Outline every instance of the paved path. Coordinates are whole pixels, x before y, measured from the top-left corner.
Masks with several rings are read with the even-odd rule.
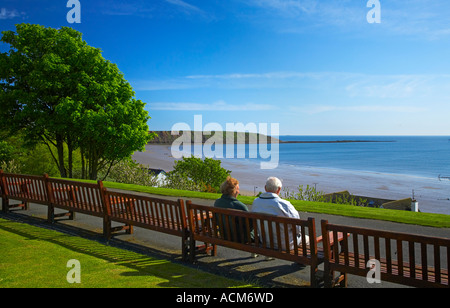
[[[266,261],[264,257],[251,258],[249,253],[218,247],[218,257],[199,256],[197,264],[189,265],[203,270],[234,278],[243,279],[250,282],[258,282],[269,287],[294,287],[309,286],[309,266],[303,267],[295,263],[278,260]],[[75,221],[63,220],[51,226],[46,222],[47,212],[47,206],[32,204],[28,211],[14,210],[9,214],[0,214],[0,218],[20,220],[40,226],[104,242],[102,235],[102,219],[77,213]],[[108,244],[121,247],[154,256],[167,258],[174,262],[181,262],[181,239],[176,237],[135,227],[133,235],[117,234]],[[321,214],[300,212],[302,218],[312,217],[316,219],[317,234],[320,235],[320,221],[325,218],[331,223],[399,232],[450,238],[450,229],[446,228],[442,229],[438,228],[416,226],[382,221]],[[380,284],[368,284],[364,277],[349,276],[349,287],[404,287],[384,282]],[[214,200],[192,199],[195,204],[212,205]],[[178,199],[175,197],[163,197],[169,199]]]

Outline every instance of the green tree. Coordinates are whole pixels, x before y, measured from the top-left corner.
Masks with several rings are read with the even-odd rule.
[[[116,164],[112,167],[107,180],[112,181],[119,183],[134,184],[144,186],[158,186],[158,180],[156,176],[152,173],[148,171],[147,167],[132,160],[128,159],[129,160],[124,160]]]
[[[221,167],[221,161],[210,158],[203,159],[192,156],[190,157],[183,157],[183,159],[175,162],[174,169],[169,174],[170,176],[177,175],[182,178],[186,177],[193,181],[196,185],[200,185],[204,191],[219,191],[220,186],[232,172]]]
[[[0,166],[1,164],[5,164],[7,163],[13,159],[13,154],[14,148],[5,141],[0,140]]]
[[[73,152],[78,149],[81,156],[81,173],[83,178],[97,179],[99,169],[111,167],[115,163],[130,156],[135,151],[142,150],[151,137],[148,133],[148,113],[144,109],[145,104],[134,98],[135,93],[115,64],[104,59],[99,49],[89,46],[82,38],[82,34],[71,28],[54,29],[32,24],[18,24],[15,31],[4,31],[1,41],[10,45],[10,51],[0,54],[0,119],[0,129],[8,130],[12,134],[19,131],[23,132],[28,143],[41,143],[47,146],[62,177],[73,177]]]

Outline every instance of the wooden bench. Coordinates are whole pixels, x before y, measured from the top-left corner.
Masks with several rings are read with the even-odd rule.
[[[8,212],[10,208],[20,207],[27,210],[29,202],[48,205],[48,198],[45,180],[45,177],[5,173],[0,169],[0,183],[2,195],[2,209],[4,213]],[[12,205],[8,202],[11,200],[21,201],[23,203]]]
[[[60,179],[48,178],[47,187],[49,199],[48,206],[48,220],[50,223],[54,223],[57,217],[68,217],[73,220],[76,212],[103,218],[105,214],[104,207],[103,197],[101,193],[103,188],[103,183],[100,181],[94,184]],[[55,208],[63,209],[68,211],[68,213],[59,214],[55,214]]]
[[[198,241],[271,257],[311,266],[310,282],[312,287],[318,286],[318,265],[323,262],[323,250],[317,246],[322,241],[322,237],[316,237],[315,220],[311,218],[305,220],[248,212],[197,205],[187,201],[190,235],[190,261],[195,262],[195,242]],[[254,240],[247,241],[251,236],[252,229],[254,234]],[[310,238],[310,243],[308,246],[306,235]],[[295,240],[290,240],[300,238],[299,243]],[[257,232],[258,228],[262,234]],[[338,237],[338,241],[343,239]]]
[[[103,188],[103,193],[105,197],[106,213],[104,227],[105,237],[109,240],[111,237],[111,232],[131,228],[135,226],[151,230],[181,237],[182,246],[182,253],[183,261],[187,259],[188,252],[187,248],[189,233],[187,227],[187,219],[185,207],[183,200],[173,201],[142,196],[134,194],[127,194],[109,191]],[[124,223],[126,227],[119,227],[119,229],[111,228],[111,221]]]
[[[449,287],[448,268],[450,261],[450,239],[423,236],[343,226],[330,224],[325,220],[321,222],[324,237],[323,242],[325,256],[324,271],[325,287],[332,287],[338,284],[347,287],[347,274],[351,274],[366,277],[370,274],[376,277],[375,273],[379,270],[381,280],[416,287]],[[336,245],[329,245],[336,239],[338,231],[345,235],[340,248]],[[367,267],[370,260],[374,260],[378,262],[379,269],[376,268],[376,262],[374,268]],[[341,272],[336,278],[335,272]]]

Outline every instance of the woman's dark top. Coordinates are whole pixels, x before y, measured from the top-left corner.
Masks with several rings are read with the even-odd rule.
[[[245,220],[237,217],[235,219],[237,234],[234,234],[233,229],[230,225],[229,228],[225,228],[225,219],[226,218],[222,217],[222,224],[219,223],[219,218],[217,214],[216,219],[222,234],[224,238],[228,240],[232,240],[236,242],[247,242],[254,239],[254,234],[251,220],[250,222],[250,233],[251,239],[247,239],[246,225]],[[229,195],[223,194],[220,198],[215,201],[214,206],[218,208],[238,210],[242,211],[249,212],[248,207],[243,203],[237,199]],[[230,231],[231,239],[228,235],[227,229]],[[244,230],[243,238],[241,235],[242,230]],[[241,223],[243,228],[241,228]]]
[[[215,201],[214,206],[214,207],[221,208],[239,210],[248,212],[249,211],[247,206],[243,203],[237,199],[229,195],[222,194],[221,198],[220,198]]]

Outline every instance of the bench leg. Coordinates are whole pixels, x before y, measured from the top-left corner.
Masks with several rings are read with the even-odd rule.
[[[55,218],[54,207],[50,205],[48,207],[47,219],[48,223],[53,224],[55,223]]]
[[[311,288],[317,288],[318,286],[318,279],[317,274],[318,270],[317,265],[312,264],[310,268],[310,280]]]
[[[133,225],[126,225],[127,229],[126,227],[126,234],[133,234],[134,232]]]
[[[326,288],[332,288],[333,286],[334,272],[330,270],[330,268],[329,264],[325,259],[324,266],[324,274],[323,272],[324,286]]]
[[[55,207],[50,205],[48,207],[47,219],[48,223],[53,224],[56,222],[56,218],[65,217],[69,217],[69,220],[73,220],[74,218],[74,212],[70,212],[55,214]]]
[[[340,275],[338,279],[339,286],[345,288],[349,287],[348,286],[348,284],[347,273],[340,273]]]
[[[193,263],[195,262],[196,248],[195,240],[194,240],[191,238],[189,242],[189,260],[192,264]]]
[[[217,245],[213,244],[212,244],[211,248],[209,248],[211,251],[210,255],[213,256],[217,256]]]
[[[9,200],[6,196],[5,198],[2,198],[2,210],[4,213],[8,213],[9,211]]]
[[[187,262],[189,257],[189,241],[188,236],[184,235],[182,237],[182,260],[185,262]]]
[[[327,288],[332,288],[333,286],[333,276],[334,276],[332,272],[330,272],[324,271],[324,287]]]
[[[108,217],[104,217],[103,220],[103,234],[106,240],[109,241],[111,238],[111,221]]]
[[[338,277],[335,278],[335,272],[333,271],[325,271],[324,274],[324,284],[325,288],[333,288],[336,286],[338,286],[343,288],[347,288],[348,284],[348,279],[347,273],[339,273]]]

